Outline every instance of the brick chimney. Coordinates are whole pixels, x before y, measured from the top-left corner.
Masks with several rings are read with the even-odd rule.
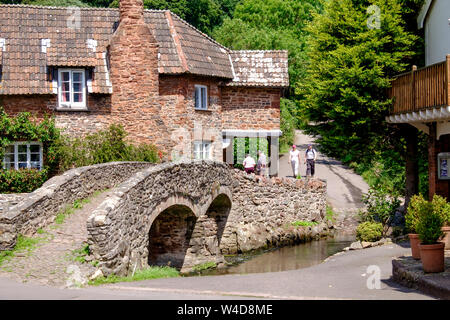
[[[111,100],[111,112],[114,123],[121,123],[129,133],[129,138],[135,142],[155,143],[158,138],[162,133],[155,122],[162,124],[159,118],[160,107],[157,101],[159,94],[158,49],[158,45],[150,27],[144,20],[144,9],[142,0],[120,0],[120,20],[119,25],[112,37],[109,44],[110,70],[110,77],[113,89]]]
[[[143,0],[123,0],[119,2],[120,19],[120,23],[135,24],[144,24],[143,11],[144,13]]]

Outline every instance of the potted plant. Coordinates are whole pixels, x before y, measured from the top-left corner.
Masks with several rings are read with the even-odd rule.
[[[405,224],[408,231],[408,236],[410,240],[410,244],[412,256],[415,259],[420,259],[420,255],[419,244],[420,242],[419,235],[416,230],[417,225],[419,220],[419,216],[424,209],[424,207],[427,202],[422,195],[414,195],[411,199],[405,217]]]
[[[445,270],[444,257],[444,243],[438,241],[443,235],[442,229],[443,223],[442,217],[439,212],[434,210],[432,202],[426,202],[423,206],[423,210],[420,215],[416,228],[421,242],[419,246],[421,259],[424,272],[431,273],[442,272]]]
[[[436,194],[433,198],[433,210],[438,213],[441,217],[443,221],[444,226],[443,224],[442,230],[444,234],[442,240],[441,238],[441,242],[443,242],[445,246],[445,250],[450,250],[450,205],[446,200],[446,199]]]

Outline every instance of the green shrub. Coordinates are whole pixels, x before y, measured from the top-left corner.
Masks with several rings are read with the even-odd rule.
[[[426,209],[425,207],[428,202],[428,201],[424,199],[423,195],[419,194],[421,195],[414,195],[410,200],[405,217],[405,221],[406,229],[411,233],[416,233],[417,231],[417,226],[421,213]]]
[[[283,133],[279,140],[280,153],[284,153],[289,151],[289,147],[294,143],[296,124],[296,120],[293,115],[293,111],[297,108],[294,102],[290,100],[282,98],[280,102],[280,129]]]
[[[450,205],[445,198],[435,194],[433,197],[432,201],[433,211],[437,213],[441,218],[444,224],[446,224],[450,223]]]
[[[48,177],[48,172],[46,168],[40,171],[35,169],[6,170],[1,169],[0,172],[0,193],[28,193],[33,191],[41,186],[46,181]]]
[[[426,202],[423,206],[419,216],[418,221],[416,228],[418,234],[422,244],[432,244],[437,243],[438,239],[443,236],[442,227],[444,222],[442,217],[438,212],[434,210],[432,202]]]
[[[60,170],[64,171],[75,167],[79,167],[102,163],[117,161],[143,161],[155,163],[159,161],[158,151],[156,147],[148,144],[134,145],[126,141],[127,133],[121,125],[116,125],[112,124],[109,128],[85,136],[81,138],[75,138],[65,137],[62,147],[64,157],[61,159]]]
[[[383,235],[383,226],[381,223],[375,222],[364,222],[358,226],[356,231],[357,235],[356,236],[358,240],[372,242],[377,241],[381,239]]]
[[[446,199],[438,195],[434,195],[432,201],[430,202],[424,199],[423,195],[414,195],[411,199],[408,208],[407,212],[405,216],[405,221],[407,230],[412,233],[418,233],[417,226],[420,220],[421,216],[428,214],[430,210],[439,216],[443,224],[449,224],[450,220],[450,204],[446,200]]]
[[[381,223],[383,235],[387,233],[390,223],[392,220],[398,207],[400,206],[400,202],[397,197],[392,195],[387,191],[382,188],[370,188],[367,194],[363,194],[363,201],[366,205],[366,211],[360,213],[360,218],[362,222],[377,222]]]

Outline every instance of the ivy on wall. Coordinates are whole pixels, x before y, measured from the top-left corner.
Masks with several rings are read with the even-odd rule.
[[[24,180],[24,185],[30,185],[25,181],[29,181],[32,176],[36,176],[38,181],[45,181],[47,176],[57,172],[61,155],[61,135],[60,130],[56,127],[53,119],[46,117],[41,121],[32,118],[31,114],[27,112],[23,112],[14,117],[10,116],[0,106],[0,158],[2,163],[4,158],[5,147],[15,142],[21,141],[32,142],[38,141],[42,143],[43,148],[44,160],[43,170],[39,172],[31,169],[7,172],[3,169],[3,162],[1,168],[1,176],[5,189],[9,182]],[[14,192],[28,192],[28,187],[24,189],[20,187],[21,183],[14,188]],[[21,179],[15,179],[15,176]]]

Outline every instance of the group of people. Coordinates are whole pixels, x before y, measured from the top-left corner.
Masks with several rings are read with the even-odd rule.
[[[243,162],[244,169],[246,173],[250,174],[251,173],[255,173],[255,168],[257,173],[262,176],[266,176],[268,175],[267,166],[267,158],[266,156],[263,152],[259,150],[258,153],[258,162],[256,163],[255,159],[249,154],[247,154]]]
[[[268,175],[267,166],[267,160],[266,156],[262,151],[258,151],[258,159],[257,164],[253,157],[249,154],[247,154],[243,162],[244,169],[247,174],[255,173],[255,169],[259,175],[266,176]],[[317,158],[317,154],[316,150],[311,146],[313,145],[308,145],[305,154],[304,162],[306,165],[306,177],[314,177],[315,173],[315,162]],[[289,153],[289,164],[291,164],[293,174],[294,178],[299,177],[299,170],[301,159],[301,154],[296,145],[293,145]]]
[[[305,153],[305,158],[304,162],[306,165],[307,170],[306,171],[306,177],[313,177],[315,173],[315,162],[317,158],[317,154],[316,150],[311,146],[313,145],[309,145]],[[299,177],[299,168],[301,160],[301,154],[296,145],[293,145],[290,151],[289,156],[289,160],[288,160],[291,165],[294,178]]]

